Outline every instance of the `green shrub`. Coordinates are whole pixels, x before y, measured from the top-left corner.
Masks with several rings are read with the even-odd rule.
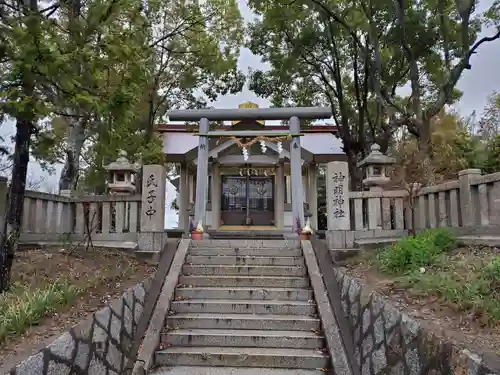
[[[426,237],[437,247],[443,252],[447,252],[456,248],[457,244],[456,236],[450,231],[446,229],[434,229],[430,230],[426,230],[422,235],[422,236]]]
[[[491,261],[487,263],[481,271],[481,278],[489,282],[489,288],[491,292],[495,292],[500,294],[500,256],[495,256]]]
[[[452,250],[456,245],[456,240],[454,234],[444,229],[438,229],[436,230],[428,230],[421,234],[414,237],[404,237],[395,244],[380,251],[377,257],[378,265],[381,270],[385,272],[397,274],[416,270],[422,267],[428,266],[434,263],[439,255],[445,252]]]
[[[4,341],[8,336],[22,334],[31,326],[38,324],[46,315],[57,311],[62,307],[67,305],[75,298],[79,291],[76,287],[66,282],[56,281],[47,287],[28,291],[23,291],[18,287],[14,287],[10,292],[0,296],[0,342]]]

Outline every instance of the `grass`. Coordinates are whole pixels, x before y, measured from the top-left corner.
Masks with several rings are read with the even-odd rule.
[[[462,252],[447,255],[440,257],[423,273],[416,271],[411,272],[401,277],[401,285],[412,289],[414,296],[435,296],[440,298],[445,302],[451,303],[457,311],[468,312],[479,318],[486,324],[497,325],[500,321],[500,256],[486,253],[481,256],[471,257],[466,253]]]
[[[31,290],[23,290],[21,284],[13,285],[10,291],[0,296],[0,343],[10,336],[23,334],[28,328],[39,323],[47,314],[56,312],[71,303],[79,293],[79,289],[65,281],[57,280],[44,287]]]
[[[56,336],[80,322],[87,316],[100,309],[134,285],[150,276],[156,268],[130,257],[127,253],[108,249],[95,248],[87,251],[78,249],[70,253],[57,248],[39,248],[23,249],[18,251],[12,269],[11,290],[8,294],[0,295],[0,366],[30,354],[33,350],[45,344],[46,338]]]
[[[407,289],[413,297],[436,297],[458,312],[466,312],[479,319],[485,325],[498,325],[500,321],[500,257],[499,252],[489,248],[467,248],[457,249],[458,245],[452,232],[442,229],[428,231],[415,237],[404,238],[392,246],[381,250],[375,255],[365,255],[357,260],[363,263],[372,263],[381,274],[392,276],[398,285]]]

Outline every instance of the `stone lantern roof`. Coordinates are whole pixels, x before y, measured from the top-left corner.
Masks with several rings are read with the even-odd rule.
[[[363,185],[370,188],[370,190],[379,190],[384,185],[388,183],[390,179],[386,174],[386,167],[392,165],[396,162],[395,158],[390,157],[380,152],[380,146],[376,143],[371,146],[371,153],[357,164],[358,167],[364,167],[366,170],[366,178],[362,181]]]
[[[395,158],[390,157],[380,152],[380,146],[375,143],[371,146],[371,151],[369,155],[364,159],[357,163],[357,167],[363,167],[383,165],[391,165],[396,162]]]
[[[116,161],[112,162],[104,167],[107,171],[114,172],[119,172],[117,171],[124,172],[131,172],[135,173],[139,171],[141,169],[140,168],[137,164],[133,164],[128,161],[126,151],[122,150],[120,150],[118,154],[119,155]]]

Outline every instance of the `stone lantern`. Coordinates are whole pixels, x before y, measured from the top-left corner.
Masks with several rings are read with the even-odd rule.
[[[366,171],[365,179],[362,181],[363,185],[370,188],[370,191],[374,191],[381,190],[383,186],[389,182],[390,180],[386,173],[386,168],[395,163],[395,158],[387,156],[380,152],[380,146],[376,143],[371,146],[371,151],[368,156],[357,164],[358,167],[364,167]]]
[[[115,162],[113,162],[104,167],[108,172],[108,179],[107,186],[111,195],[133,195],[136,191],[135,180],[135,176],[140,169],[138,165],[130,163],[127,158],[127,153],[120,149],[119,155]]]

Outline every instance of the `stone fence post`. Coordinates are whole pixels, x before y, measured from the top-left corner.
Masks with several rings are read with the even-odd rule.
[[[481,176],[481,169],[467,169],[458,172],[459,181],[460,212],[463,227],[467,227],[474,226],[476,221],[474,205],[472,192],[471,183],[473,179]]]
[[[166,171],[164,165],[146,165],[143,167],[142,182],[142,195],[140,225],[140,231],[138,241],[138,246],[140,251],[155,252],[160,252],[163,248],[166,242],[166,234],[164,229],[165,225],[165,203],[166,181]]]

